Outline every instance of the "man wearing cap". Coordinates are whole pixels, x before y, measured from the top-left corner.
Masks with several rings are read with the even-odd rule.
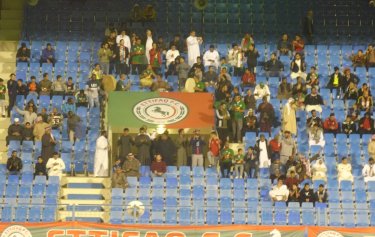
[[[136,159],[132,153],[127,154],[127,158],[124,163],[122,168],[126,177],[140,177],[140,169],[141,163]]]
[[[46,166],[46,167],[48,170],[48,176],[57,176],[61,179],[64,170],[66,169],[64,161],[61,158],[57,152],[53,152],[52,156],[48,160]]]
[[[206,144],[206,143],[201,137],[199,133],[200,132],[199,130],[195,130],[194,132],[194,136],[190,139],[190,145],[192,149],[192,158],[191,156],[192,162],[191,160],[192,167],[201,166],[203,166],[204,157],[203,156],[203,149]]]
[[[337,167],[338,173],[338,179],[339,183],[343,180],[347,180],[353,182],[352,167],[350,163],[349,165],[347,158],[343,156],[342,161]]]
[[[232,112],[232,116],[231,120],[232,124],[232,134],[234,142],[241,142],[242,140],[242,136],[243,120],[244,116],[245,104],[242,100],[240,95],[235,95],[234,100],[231,105],[230,109]]]
[[[365,182],[371,181],[375,181],[375,163],[373,158],[369,158],[368,163],[369,164],[365,164],[362,170],[362,174]]]
[[[41,141],[42,143],[41,155],[43,159],[43,160],[47,160],[53,156],[55,150],[55,146],[57,142],[55,140],[52,133],[51,132],[51,127],[49,126],[45,128],[45,132],[43,136]]]
[[[20,124],[19,122],[19,118],[15,118],[14,121],[14,123],[9,126],[8,129],[8,136],[6,138],[6,145],[9,145],[9,141],[16,140],[16,141],[20,141],[22,140],[23,128]]]
[[[210,46],[209,50],[206,51],[203,56],[204,66],[207,67],[213,66],[214,67],[217,69],[219,66],[220,57],[218,52],[215,48],[214,45],[210,45]]]
[[[23,166],[22,161],[17,155],[17,151],[13,150],[10,158],[8,158],[6,166],[8,171],[10,175],[15,175],[19,174]]]
[[[102,131],[100,136],[96,141],[96,148],[94,162],[94,177],[104,177],[108,176],[109,166],[109,161],[108,152],[110,149],[110,145],[107,137],[107,133],[106,131]]]
[[[16,57],[18,62],[29,62],[30,58],[30,48],[29,50],[24,42],[20,45],[22,46],[17,50]]]
[[[326,133],[337,133],[338,131],[339,126],[334,113],[330,113],[329,119],[328,117],[324,122],[323,126],[325,134]]]

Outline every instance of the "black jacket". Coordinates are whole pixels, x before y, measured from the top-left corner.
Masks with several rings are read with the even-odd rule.
[[[18,157],[12,158],[14,157],[10,157],[7,161],[7,165],[6,166],[9,171],[20,171],[22,168],[23,167],[22,160]]]
[[[297,73],[299,71],[299,67],[295,62],[295,61],[294,59],[291,63],[290,67],[291,71]],[[301,71],[304,72],[306,71],[306,65],[305,61],[301,59]]]

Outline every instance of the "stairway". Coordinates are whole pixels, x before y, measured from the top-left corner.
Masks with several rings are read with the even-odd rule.
[[[109,206],[111,198],[111,182],[110,178],[80,177],[62,177],[61,184],[61,190],[60,195],[58,217],[57,221],[73,221],[96,222],[109,222]]]
[[[20,39],[23,19],[24,1],[20,0],[2,0],[0,8],[1,9],[0,22],[0,40],[13,41],[17,41]]]

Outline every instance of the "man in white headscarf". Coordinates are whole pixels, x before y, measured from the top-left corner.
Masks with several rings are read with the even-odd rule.
[[[290,131],[291,134],[295,135],[297,134],[296,115],[296,108],[295,101],[293,98],[289,98],[283,109],[283,131]]]
[[[343,156],[342,161],[337,167],[338,173],[338,181],[340,182],[343,180],[348,180],[352,182],[353,182],[352,167],[350,163],[349,165],[347,158]]]
[[[312,179],[313,181],[318,180],[322,180],[327,181],[327,168],[323,160],[324,159],[318,159],[312,166]]]
[[[196,34],[194,30],[193,29],[190,33],[190,35],[186,40],[188,52],[188,64],[192,67],[195,62],[196,64],[197,57],[201,56],[200,55],[200,50],[199,45],[203,42],[201,37],[196,37]]]
[[[110,150],[110,146],[107,138],[107,134],[104,130],[96,141],[96,147],[94,163],[94,176],[97,177],[103,177],[108,176],[109,166],[109,160],[108,151]]]
[[[364,168],[362,169],[362,173],[365,182],[371,181],[375,181],[375,163],[373,158],[369,158],[369,160],[368,164],[364,165]]]

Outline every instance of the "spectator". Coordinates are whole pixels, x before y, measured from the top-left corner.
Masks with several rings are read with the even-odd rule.
[[[214,45],[210,45],[209,50],[206,51],[203,56],[204,66],[207,67],[213,66],[214,67],[217,69],[219,68],[219,64],[220,58],[218,51],[215,49]]]
[[[0,113],[3,118],[6,116],[6,101],[5,99],[6,87],[3,83],[4,81],[1,77],[0,79]]]
[[[230,173],[232,165],[232,160],[233,156],[228,152],[227,153],[223,153],[222,156],[220,163],[221,177],[225,178],[229,178],[230,177]]]
[[[119,160],[121,159],[117,159],[114,163],[113,167],[112,168],[112,173],[115,173],[118,168],[120,168],[123,173],[122,166],[124,162],[124,161]]]
[[[285,170],[287,173],[287,177],[291,176],[290,175],[290,173],[293,169],[295,172],[295,168],[297,165],[297,163],[294,157],[295,156],[291,156],[289,157],[288,158],[288,159],[285,165]]]
[[[281,61],[277,59],[277,57],[275,53],[272,53],[271,56],[270,60],[266,62],[264,66],[264,70],[266,71],[266,76],[269,77],[279,77],[279,79],[282,75],[282,71],[284,70],[284,66],[282,62]]]
[[[278,179],[278,178],[283,176],[284,177],[281,171],[282,166],[281,168],[280,160],[278,159],[277,159],[273,161],[272,162],[270,166],[270,178],[272,183],[274,183],[274,181]]]
[[[124,29],[122,29],[120,34],[118,35],[117,35],[116,39],[116,43],[119,47],[120,45],[120,41],[123,40],[123,44],[128,50],[129,53],[131,49],[131,44],[130,37],[126,34],[126,30]]]
[[[306,157],[301,153],[298,153],[297,156],[298,158],[295,166],[295,170],[301,182],[305,181],[306,180],[310,180],[311,176],[311,169],[310,160],[314,160],[320,155],[318,154],[314,155],[311,159]]]
[[[343,180],[347,180],[353,182],[352,168],[351,164],[349,164],[346,157],[344,157],[340,160],[342,160],[340,164],[339,163],[337,167],[338,173],[338,179],[339,183]]]
[[[294,40],[292,42],[292,46],[293,50],[297,56],[297,54],[298,54],[302,55],[303,53],[305,44],[303,40],[300,35],[296,35]]]
[[[242,37],[241,44],[241,49],[243,49],[245,51],[249,50],[250,46],[255,44],[253,37],[248,33],[247,32],[243,38]]]
[[[290,176],[286,178],[285,183],[289,190],[292,190],[293,186],[298,186],[300,182],[298,178],[296,176],[295,171],[292,170],[290,173]]]
[[[325,164],[323,159],[318,159],[312,166],[312,181],[320,180],[327,181],[327,168]]]
[[[254,93],[255,98],[256,100],[263,99],[265,97],[266,97],[268,102],[270,99],[270,93],[271,95],[268,85],[266,85],[262,82],[259,83],[259,84],[255,86]]]
[[[372,45],[368,45],[368,47],[365,54],[367,56],[365,56],[366,58],[367,68],[370,67],[375,67],[375,53],[374,46]],[[375,5],[375,2],[372,4]]]
[[[249,146],[246,153],[244,156],[245,167],[245,171],[246,173],[248,178],[256,178],[257,176],[258,171],[259,167],[259,157],[255,153],[254,148],[250,146],[250,148]]]
[[[108,136],[106,131],[102,131],[100,135],[96,140],[96,148],[94,158],[94,177],[104,177],[108,176],[109,167],[108,162],[109,164],[109,159],[108,152],[110,149],[110,144],[109,144],[107,136]]]
[[[186,63],[184,57],[181,57],[179,58],[180,62],[176,67],[176,70],[178,74],[179,86],[179,87],[181,91],[184,87],[186,81],[188,77],[188,75],[190,68],[189,64]]]
[[[228,123],[230,120],[230,114],[228,110],[225,102],[221,102],[219,107],[220,108],[216,109],[217,125],[217,129],[220,140],[225,143],[228,139],[229,138]]]
[[[152,85],[153,81],[156,75],[151,65],[148,65],[146,69],[141,73],[140,78],[140,86],[143,88],[148,88],[150,89]]]
[[[177,69],[177,67],[180,63],[180,57],[182,56],[177,56],[179,57],[176,57],[174,61],[170,63],[168,67],[166,72],[165,73],[165,77],[168,78],[170,76],[178,76]]]
[[[234,157],[233,159],[235,174],[236,175],[235,178],[243,178],[244,166],[244,158],[243,149],[241,148],[239,148],[237,153]]]
[[[353,100],[357,101],[358,99],[358,91],[357,84],[356,84],[352,82],[350,82],[350,83],[346,89],[344,96],[345,101],[346,100],[350,99],[348,100]]]
[[[292,92],[293,96],[295,96],[299,93],[301,93],[305,95],[307,92],[306,84],[304,83],[302,78],[301,77],[297,77],[297,79],[296,84],[293,85]]]
[[[51,87],[52,95],[59,95],[63,96],[67,90],[66,83],[62,80],[62,76],[60,75],[59,74],[56,78],[56,81],[53,82]]]
[[[296,109],[295,101],[293,98],[289,98],[283,109],[283,125],[282,130],[291,132],[291,134],[296,135],[297,135],[297,128]]]
[[[62,106],[62,112],[64,116],[64,117],[68,117],[67,116],[70,111],[74,113],[76,112],[76,106],[74,102],[73,98],[69,97],[66,104],[65,102]]]
[[[216,67],[210,66],[208,71],[203,74],[203,80],[202,80],[206,85],[207,86],[211,86],[215,85],[216,81],[217,83],[218,76],[216,72],[217,70],[214,68]]]
[[[17,94],[17,85],[16,78],[14,73],[12,73],[10,74],[10,78],[7,82],[8,96],[9,101],[8,106],[8,117],[10,117],[10,113],[12,110],[14,105],[15,105]]]
[[[343,77],[342,84],[342,89],[344,92],[347,91],[348,87],[349,87],[350,83],[354,83],[355,85],[359,85],[358,84],[360,80],[355,74],[351,73],[351,72],[350,68],[345,68],[343,72],[343,74],[342,79]]]
[[[19,175],[21,170],[22,170],[23,166],[22,161],[17,155],[17,151],[13,150],[11,154],[11,157],[8,158],[6,166],[9,173],[9,175]]]
[[[194,66],[192,65],[197,62],[197,57],[201,56],[200,55],[200,52],[199,45],[203,43],[203,41],[201,37],[196,37],[196,33],[193,29],[190,33],[190,35],[186,40],[187,47],[188,53],[188,63],[190,66]]]
[[[74,83],[72,77],[68,77],[68,80],[65,85],[66,87],[65,97],[66,96],[74,96],[76,91],[76,88]]]
[[[149,165],[151,161],[150,158],[151,160],[150,154],[151,140],[146,131],[144,127],[141,127],[139,131],[139,133],[135,138],[135,146],[137,147],[138,151],[137,155],[142,165]]]
[[[269,168],[269,167],[271,164],[271,152],[270,152],[267,140],[265,138],[264,134],[260,134],[260,138],[256,142],[254,149],[256,152],[258,156],[259,164],[259,168]]]
[[[362,86],[358,91],[358,95],[359,97],[362,96],[367,92],[369,96],[372,96],[371,91],[367,84],[368,83],[363,83]]]
[[[318,126],[319,125],[315,123],[311,129],[310,127],[309,134],[309,146],[320,146],[322,149],[325,145],[325,142],[323,132],[323,130]]]
[[[255,97],[252,92],[251,89],[248,89],[245,96],[243,100],[245,104],[247,110],[248,109],[256,110],[256,101]]]
[[[344,78],[340,72],[340,70],[338,66],[334,67],[334,72],[335,73],[331,74],[330,79],[327,85],[327,88],[333,89],[337,89],[338,91],[338,95],[340,94],[340,90],[344,83]]]
[[[277,202],[286,202],[288,199],[289,195],[289,191],[286,185],[284,185],[284,182],[282,178],[278,178],[277,185],[273,186],[271,191],[269,192],[269,196],[270,196],[272,201]]]
[[[315,87],[319,87],[319,76],[316,71],[316,67],[312,66],[310,69],[310,71],[307,75],[306,80],[306,87],[309,88]]]
[[[298,186],[299,185],[293,184],[291,188],[289,188],[289,193],[288,202],[299,202],[300,198],[300,190]]]
[[[132,149],[132,146],[135,144],[134,139],[129,133],[129,128],[125,128],[123,129],[123,133],[118,139],[117,146],[118,144],[119,150],[118,157],[120,158],[122,163],[123,163],[129,153],[131,153]]]
[[[257,117],[254,115],[253,110],[254,109],[249,109],[247,115],[245,117],[245,124],[244,128],[245,132],[253,132],[257,133],[258,131],[258,124]]]
[[[194,132],[194,136],[190,139],[190,145],[192,149],[192,155],[191,160],[192,158],[192,167],[201,166],[203,166],[203,148],[206,144],[206,142],[200,137],[199,130],[195,130]]]
[[[177,33],[174,37],[174,39],[170,42],[169,46],[171,49],[172,45],[175,45],[177,50],[180,52],[178,53],[183,53],[184,51],[184,46],[185,48],[183,40],[181,40],[181,36],[178,34]]]
[[[32,81],[28,82],[27,86],[28,94],[33,94],[37,96],[38,96],[39,90],[39,85],[36,81],[36,77],[35,76],[31,76],[30,79]]]
[[[200,74],[204,75],[201,73],[205,71],[205,70],[204,66],[202,62],[202,58],[200,56],[195,60],[197,60],[190,69],[188,75],[191,76],[195,76],[193,75],[200,76]]]
[[[366,112],[364,116],[359,121],[359,128],[358,130],[360,134],[372,134],[374,131],[374,121],[371,117],[371,114],[368,112]]]
[[[25,99],[28,93],[27,86],[24,84],[22,79],[18,79],[17,82],[17,95],[21,95],[24,96]]]
[[[250,69],[246,68],[244,73],[241,78],[241,86],[242,88],[247,87],[254,87],[256,84],[256,77],[255,73],[251,72]]]
[[[234,69],[234,76],[242,76],[243,72],[243,55],[242,51],[238,46],[238,45],[234,43],[233,42],[232,47],[228,52],[227,59],[228,57],[228,62]]]
[[[345,120],[342,124],[342,132],[348,135],[353,134],[351,133],[355,133],[357,132],[356,125],[354,121],[352,121],[351,116],[347,115]]]
[[[41,80],[39,84],[40,90],[40,95],[46,95],[50,96],[51,91],[52,87],[52,83],[49,79],[49,77],[48,73],[44,73],[43,75],[43,79]]]
[[[22,43],[20,48],[18,49],[16,54],[17,62],[27,62],[27,64],[30,60],[30,50],[31,49],[27,48],[26,43]]]
[[[366,183],[369,181],[375,181],[375,163],[373,158],[369,158],[368,163],[369,164],[365,164],[362,170],[362,174]]]
[[[123,166],[123,170],[126,177],[135,177],[139,178],[141,175],[139,170],[141,165],[140,161],[134,157],[135,156],[131,153],[130,152],[127,156],[127,158],[124,163]]]
[[[103,78],[103,72],[100,64],[98,63],[97,62],[94,66],[93,70],[91,72],[90,77],[92,80],[94,76],[95,78],[93,79],[98,80],[101,82]]]
[[[151,90],[151,91],[155,91],[164,92],[173,90],[171,86],[169,85],[167,81],[164,81],[161,74],[156,74],[156,80],[152,83]]]
[[[154,140],[154,148],[155,152],[161,155],[167,166],[174,165],[174,158],[176,154],[176,148],[175,144],[170,137],[168,131],[166,130],[159,138]]]
[[[55,52],[55,51],[52,47],[50,43],[47,43],[47,47],[42,50],[41,60],[40,58],[40,63],[42,66],[42,63],[52,63],[54,65],[56,61]]]
[[[160,48],[159,49],[157,43],[154,42],[152,45],[152,47],[149,51],[150,59],[150,65],[151,65],[154,72],[156,73],[160,73],[160,68],[162,64],[162,52]]]
[[[313,23],[314,23],[313,16],[313,11],[311,10],[309,10],[306,15],[303,22],[303,33],[307,40],[307,44],[313,44],[313,42],[314,26]]]
[[[372,111],[373,101],[372,96],[369,95],[367,91],[364,91],[362,96],[359,97],[357,102],[358,106],[358,108],[362,111],[370,112]]]
[[[305,182],[304,187],[300,192],[300,201],[301,203],[306,202],[314,202],[315,200],[314,201],[314,196],[315,196],[313,191],[314,190],[310,189],[310,184]]]
[[[316,110],[311,110],[311,118],[310,116],[307,120],[307,129],[310,130],[316,123],[319,128],[323,128],[323,123],[320,117],[317,116],[317,114]]]
[[[232,116],[231,120],[232,124],[232,133],[234,142],[241,142],[242,140],[243,117],[243,114],[245,109],[245,105],[243,101],[242,100],[240,95],[236,95],[230,107],[230,109],[232,112]]]
[[[272,104],[269,103],[266,96],[264,96],[261,105],[260,103],[257,110],[259,114],[260,112],[259,119],[259,124],[260,132],[266,132],[270,133],[271,132],[271,128],[275,120],[275,112],[273,107]]]
[[[121,168],[122,167],[117,167],[115,171],[112,175],[111,182],[112,180],[112,188],[120,188],[125,189],[130,186],[129,185],[127,181],[127,179]]]
[[[99,49],[97,54],[99,59],[100,68],[102,69],[104,74],[107,75],[109,74],[109,66],[110,60],[113,54],[113,53],[109,47],[109,43],[105,42],[101,44],[101,48]]]
[[[56,107],[54,107],[50,115],[49,116],[49,123],[52,129],[60,129],[61,125],[62,127],[63,119],[63,115],[60,113],[58,111]]]
[[[129,79],[127,83],[125,82],[126,78],[126,75],[125,74],[121,74],[120,77],[121,78],[117,81],[115,91],[126,91],[130,90],[131,85],[131,81]]]
[[[290,75],[292,79],[297,79],[295,78],[300,77],[304,79],[305,80],[307,76],[306,71],[306,64],[304,60],[302,58],[300,53],[296,53],[295,56],[295,57],[292,61],[290,66],[291,74],[292,75]]]
[[[355,70],[357,66],[358,67],[365,67],[366,65],[366,56],[363,52],[363,50],[359,49],[361,50],[358,50],[356,54],[352,54],[349,58],[352,62],[352,66],[353,66]]]
[[[177,156],[177,165],[178,167],[187,165],[187,152],[189,141],[187,137],[185,136],[184,129],[179,129],[178,132],[178,137],[176,138]]]
[[[285,77],[283,77],[281,83],[279,85],[278,89],[277,98],[280,100],[284,100],[289,99],[292,95],[292,88],[291,84],[287,82],[287,78]]]
[[[17,112],[18,113],[22,115],[23,115],[23,120],[25,125],[27,122],[33,125],[34,125],[34,123],[37,117],[37,114],[33,111],[33,107],[28,107],[28,108],[27,112],[26,110],[21,110],[16,106],[14,106]]]
[[[279,41],[277,45],[278,55],[278,56],[282,55],[286,55],[290,57],[292,56],[292,45],[289,39],[287,34],[285,33],[284,33]]]
[[[6,145],[9,145],[9,142],[12,141],[20,141],[22,140],[23,128],[20,124],[19,121],[20,121],[19,118],[15,118],[14,121],[14,123],[9,126],[8,129],[8,135],[6,138]]]
[[[371,158],[375,159],[375,135],[373,135],[372,134],[371,139],[368,144],[368,150],[367,148],[368,153]]]
[[[47,127],[46,129],[45,127],[45,132],[42,137],[41,142],[42,144],[41,155],[43,159],[43,160],[47,160],[53,156],[54,154],[55,148],[55,144],[56,146],[57,142],[51,132],[51,127]]]
[[[34,126],[33,133],[35,140],[36,141],[41,141],[47,127],[49,127],[49,124],[43,121],[42,116],[38,115],[38,116],[35,122]]]
[[[152,33],[150,29],[147,29],[146,32],[146,36],[144,40],[145,50],[145,55],[147,60],[147,64],[152,65],[152,62],[150,60],[150,50],[151,50],[153,46],[152,46],[154,41],[152,35]]]
[[[151,4],[147,4],[149,5],[146,5],[143,11],[143,18],[145,22],[148,22],[155,21],[156,17],[156,12],[154,8]]]
[[[46,163],[43,159],[42,156],[38,156],[37,161],[36,165],[35,163],[34,180],[36,176],[47,176]]]
[[[172,44],[174,45],[171,45],[169,50],[167,51],[166,56],[166,68],[170,68],[169,67],[171,63],[174,64],[176,59],[176,58],[180,56],[180,54],[179,50],[176,49],[176,45]]]
[[[141,22],[143,19],[143,13],[141,7],[140,8],[139,4],[134,4],[132,10],[131,8],[130,17],[131,23],[136,22]]]
[[[280,161],[282,165],[285,165],[290,156],[294,156],[296,152],[296,144],[294,140],[291,135],[290,131],[286,131],[288,130],[284,131],[284,135],[281,140],[280,160]]]
[[[210,137],[208,143],[208,150],[207,155],[209,163],[209,168],[214,167],[214,169],[216,169],[218,164],[220,154],[221,146],[221,142],[216,132],[214,130],[212,133],[211,131]]]
[[[33,129],[30,123],[26,123],[23,129],[22,134],[22,141],[34,141]]]
[[[250,72],[255,73],[256,71],[257,62],[257,58],[260,56],[258,50],[256,49],[254,44],[250,44],[248,50],[244,49],[244,56],[248,57],[247,58],[247,65]]]
[[[318,89],[314,87],[312,88],[311,89],[311,93],[306,96],[305,99],[306,111],[309,112],[313,110],[318,111],[316,112],[322,113],[322,109],[321,105],[324,105],[323,98],[318,94],[317,90]]]
[[[69,111],[68,113],[67,124],[68,133],[70,142],[73,144],[74,144],[77,137],[78,137],[76,133],[79,128],[81,120],[81,118],[75,114],[74,113],[73,111]]]
[[[323,184],[320,184],[318,189],[315,193],[315,196],[314,201],[320,203],[326,203],[328,199],[328,195],[325,189]]]
[[[75,97],[76,99],[76,107],[86,107],[87,109],[88,103],[88,99],[87,95],[86,95],[84,90],[80,90],[76,95]]]
[[[151,165],[151,176],[154,177],[161,177],[165,178],[166,168],[167,167],[165,162],[163,160],[161,154],[156,154],[154,160]]]
[[[48,159],[46,166],[46,167],[48,170],[48,175],[49,177],[53,176],[57,176],[61,179],[64,170],[66,169],[64,161],[61,158],[57,152],[54,152],[50,159]]]
[[[124,39],[121,39],[118,45],[119,46],[115,48],[115,54],[116,68],[116,72],[118,75],[127,74],[129,73],[129,69],[128,62],[130,54],[130,48],[129,48],[126,46],[125,45]],[[129,42],[130,44],[130,39]]]
[[[87,82],[86,87],[87,95],[89,106],[90,109],[95,107],[99,107],[99,98],[100,84],[97,80],[95,74],[92,74],[91,78],[92,79]]]
[[[277,132],[274,137],[269,143],[269,148],[271,153],[271,157],[272,161],[274,161],[278,159],[280,159],[281,144],[280,142],[279,135]]]
[[[333,133],[335,134],[339,132],[339,124],[336,119],[334,113],[331,113],[329,117],[325,120],[323,126],[325,134],[326,133]]]

